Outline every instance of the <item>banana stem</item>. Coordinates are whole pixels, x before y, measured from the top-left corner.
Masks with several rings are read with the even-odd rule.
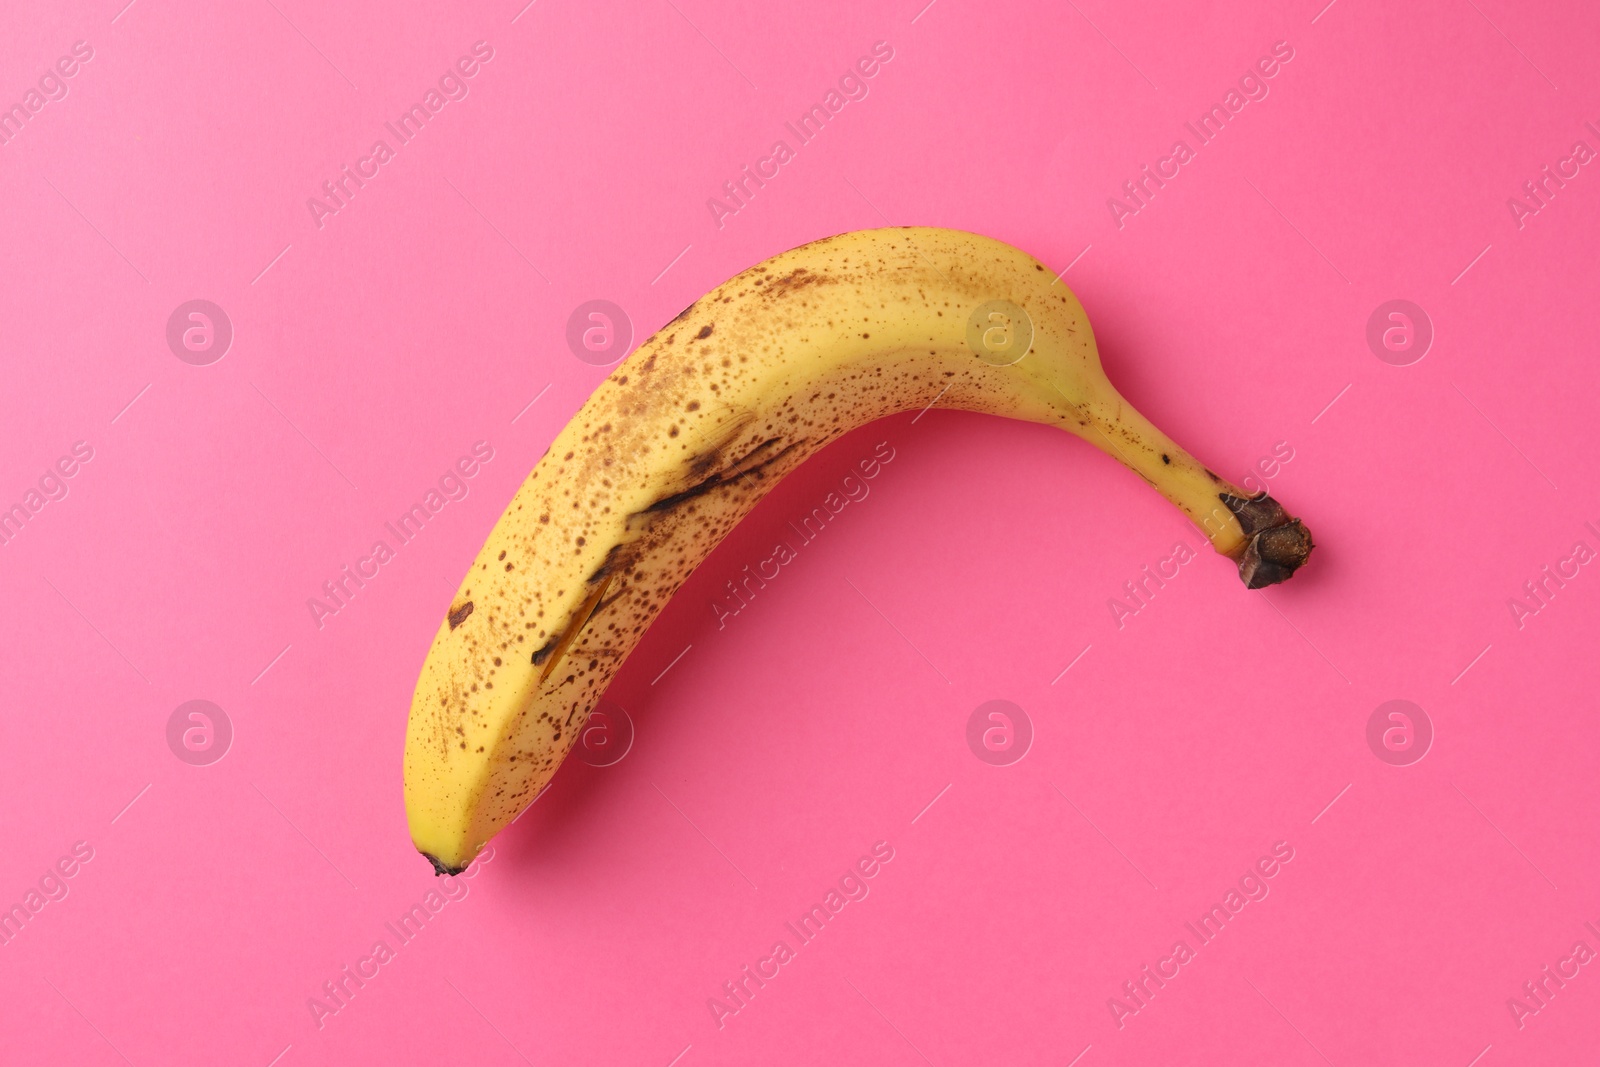
[[[1308,557],[1313,544],[1306,526],[1265,493],[1254,495],[1208,469],[1117,394],[1106,403],[1076,410],[1077,418],[1068,427],[1129,467],[1187,515],[1219,553],[1235,561],[1248,588],[1259,588],[1286,580]]]

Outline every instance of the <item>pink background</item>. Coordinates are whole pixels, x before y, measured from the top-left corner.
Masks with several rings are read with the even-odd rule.
[[[0,151],[0,506],[18,503],[78,440],[94,455],[0,552],[2,904],[19,903],[79,840],[94,854],[0,951],[6,1063],[412,1063],[799,1064],[1569,1064],[1595,1057],[1600,968],[1586,966],[1522,1025],[1506,1003],[1600,927],[1594,686],[1600,579],[1587,565],[1519,628],[1508,601],[1600,524],[1594,421],[1600,172],[1589,164],[1520,228],[1506,201],[1600,125],[1600,11],[1577,2],[1306,0],[1177,4],[734,2],[377,4],[68,0],[0,26],[0,104],[18,101],[80,39],[94,56]],[[1294,453],[1268,484],[1316,532],[1316,557],[1290,585],[1247,594],[1226,562],[1204,553],[1119,628],[1107,603],[1188,531],[1180,517],[1127,471],[1076,439],[1036,426],[958,413],[898,416],[839,441],[779,488],[682,589],[610,690],[637,726],[633,749],[610,768],[570,762],[451,902],[404,948],[386,928],[437,884],[405,833],[399,758],[412,682],[456,581],[517,484],[607,370],[575,359],[563,338],[571,310],[598,297],[625,307],[641,339],[721,279],[775,252],[844,229],[911,223],[966,228],[1016,243],[1065,274],[1095,322],[1108,372],[1131,400],[1216,469],[1240,480],[1281,442]],[[1281,40],[1295,55],[1219,137],[1119,230],[1105,203]],[[316,626],[306,603],[480,439],[496,456],[340,613]],[[880,40],[894,58],[749,204],[718,227],[705,203]],[[320,229],[305,203],[481,39],[494,59]],[[883,440],[895,451],[870,490],[721,630],[711,604]],[[1107,1002],[1175,941],[1279,840],[1295,855],[1219,935],[1121,1027]],[[894,849],[869,886],[722,1026],[706,1002],[760,958],[878,840]],[[1367,317],[1396,297],[1422,306],[1437,336],[1420,362],[1394,367],[1368,350]],[[967,748],[967,718],[992,698],[1019,704],[1036,735],[1020,762],[992,767]],[[168,316],[195,297],[223,307],[235,336],[220,362],[190,366],[167,347]],[[167,719],[191,698],[220,705],[235,731],[225,759],[194,767],[168,749]],[[1394,698],[1419,704],[1436,734],[1420,763],[1383,763],[1365,740],[1373,709]],[[382,938],[395,954],[333,1015],[307,1005]]]

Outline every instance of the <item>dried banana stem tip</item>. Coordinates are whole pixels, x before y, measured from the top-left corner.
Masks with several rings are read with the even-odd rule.
[[[1246,499],[1224,493],[1222,501],[1241,523],[1247,540],[1237,559],[1240,576],[1248,588],[1256,589],[1286,581],[1306,562],[1314,546],[1310,533],[1302,521],[1289,515],[1279,503],[1266,494]]]
[[[430,861],[435,871],[436,877],[446,875],[454,877],[464,872],[467,868],[466,866],[454,867],[442,862],[434,856],[426,852],[422,852],[423,856]]]

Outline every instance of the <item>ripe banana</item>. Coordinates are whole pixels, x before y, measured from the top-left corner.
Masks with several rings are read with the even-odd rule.
[[[1079,302],[1042,264],[1011,246],[975,235],[930,227],[852,232],[799,247],[745,271],[698,300],[620,364],[559,434],[495,525],[439,625],[414,692],[404,754],[405,799],[413,841],[439,873],[460,873],[490,838],[520,813],[552,777],[615,673],[670,597],[725,535],[781,478],[838,435],[891,413],[931,406],[979,411],[1063,427],[1121,460],[1187,514],[1253,589],[1286,579],[1307,559],[1313,544],[1304,526],[1266,495],[1255,496],[1210,472],[1126,403],[1103,375],[1091,327]]]

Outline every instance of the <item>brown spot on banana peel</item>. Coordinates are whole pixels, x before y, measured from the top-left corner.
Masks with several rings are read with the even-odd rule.
[[[1310,533],[1302,521],[1289,515],[1282,505],[1264,493],[1256,497],[1244,498],[1221,492],[1219,499],[1238,520],[1247,539],[1236,557],[1241,578],[1249,589],[1257,589],[1286,581],[1306,562],[1314,546]]]
[[[449,629],[453,631],[457,627],[471,615],[474,609],[473,601],[469,600],[458,606],[452,607],[447,618]]]
[[[548,679],[563,656],[593,616],[623,595],[621,591],[609,599],[604,599],[604,593],[618,570],[625,569],[635,561],[640,547],[638,543],[622,542],[612,546],[601,565],[589,576],[589,583],[602,583],[579,607],[566,631],[552,638],[531,656],[531,663],[536,666],[543,665],[540,683]],[[751,474],[759,475],[762,469],[781,460],[794,449],[807,443],[804,439],[793,442],[773,454],[752,462],[783,439],[775,437],[759,442],[725,470],[705,477],[687,489],[660,499],[629,517],[651,519],[664,512],[669,512],[688,501]],[[733,442],[731,437],[707,453],[690,461],[690,469],[699,472],[707,464],[719,463],[724,449]],[[749,419],[740,419],[735,436],[742,432]]]
[[[690,457],[687,462],[688,478],[698,482],[711,470],[725,465],[724,453],[741,437],[757,417],[755,412],[748,411],[733,417],[718,443]],[[745,462],[758,450],[769,446],[778,438],[773,438],[758,445],[733,465]],[[700,409],[697,401],[686,409],[691,412]]]
[[[794,449],[806,442],[802,440],[793,442],[774,454],[754,464],[747,464],[744,459],[726,471],[711,475],[681,491],[659,499],[637,513],[641,515],[669,510],[697,497],[750,474],[757,474],[764,468],[780,460]],[[770,447],[781,438],[772,438],[758,445],[750,455]]]
[[[626,564],[632,561],[630,553],[634,547],[627,542],[619,542],[611,548],[598,568],[588,577],[587,581],[592,584],[611,574],[625,568]],[[537,664],[541,659],[535,658],[533,662]]]

